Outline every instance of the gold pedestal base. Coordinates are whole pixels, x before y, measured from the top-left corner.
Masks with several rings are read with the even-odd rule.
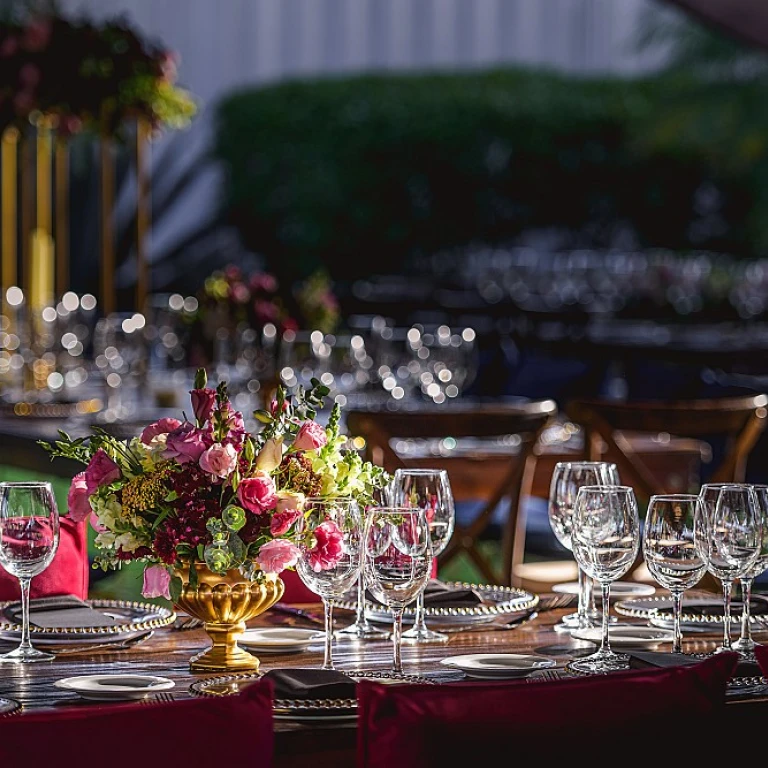
[[[206,632],[212,640],[212,645],[190,659],[190,667],[192,671],[258,671],[260,662],[257,657],[239,647],[237,643],[237,638],[245,629],[245,623],[233,624],[212,624],[206,623],[204,627]]]

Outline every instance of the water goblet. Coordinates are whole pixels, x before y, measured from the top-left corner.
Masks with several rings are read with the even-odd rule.
[[[754,564],[739,578],[742,600],[741,630],[739,639],[732,645],[732,649],[738,652],[747,660],[754,661],[755,657],[754,651],[755,643],[751,634],[751,622],[750,605],[752,598],[752,586],[753,580],[762,574],[768,567],[768,485],[753,484],[752,487],[755,493],[762,524],[762,531],[760,545],[760,550]]]
[[[619,485],[618,471],[615,464],[606,462],[558,462],[555,466],[551,480],[548,510],[549,523],[558,541],[567,549],[572,551],[571,530],[575,503],[579,489],[583,486],[592,485]],[[583,569],[578,567],[578,605],[576,613],[566,615],[561,619],[560,626],[565,629],[582,629],[594,627],[599,616],[594,604],[593,585],[591,580],[585,576]]]
[[[0,656],[0,663],[9,663],[47,661],[55,659],[55,654],[39,651],[32,646],[30,639],[29,597],[31,579],[45,570],[53,559],[59,544],[59,515],[50,482],[0,482],[0,563],[7,572],[19,579],[21,590],[22,618],[21,644],[15,649]]]
[[[296,570],[301,580],[307,587],[321,596],[323,604],[325,637],[323,669],[334,669],[332,654],[333,650],[333,603],[343,597],[358,579],[361,567],[362,538],[363,534],[361,516],[357,502],[351,498],[328,498],[308,497],[305,503],[304,514],[297,522],[297,531],[300,535],[299,546],[300,553],[296,566]]]
[[[751,486],[743,484],[705,484],[700,491],[703,505],[695,526],[695,541],[703,558],[707,561],[707,570],[722,582],[723,594],[723,642],[714,652],[732,651],[730,636],[731,620],[731,598],[733,581],[747,573],[758,557],[762,529],[755,492]]]
[[[390,488],[391,505],[394,506],[423,509],[427,520],[433,557],[439,556],[448,544],[455,528],[455,507],[447,471],[442,469],[420,468],[398,468],[395,472]],[[431,630],[426,626],[424,604],[424,590],[418,593],[413,627],[403,633],[403,642],[447,642],[448,635]]]
[[[397,674],[402,674],[402,620],[404,608],[423,592],[429,579],[433,555],[429,524],[424,510],[417,507],[375,507],[367,514],[364,542],[364,566],[367,585],[373,595],[393,612],[393,671]]]
[[[686,494],[652,495],[648,505],[644,526],[643,545],[644,559],[649,571],[656,581],[671,593],[673,604],[674,635],[672,653],[682,653],[681,614],[683,593],[700,581],[707,569],[707,563],[696,546],[694,526],[697,514],[701,514],[702,502],[698,495]]]
[[[602,594],[602,634],[600,648],[594,653],[571,662],[568,667],[576,671],[590,673],[604,673],[628,668],[628,655],[614,653],[610,647],[609,629],[610,623],[610,584],[621,577],[632,567],[640,547],[640,528],[637,505],[633,489],[627,486],[613,486],[599,485],[580,487],[575,504],[572,523],[572,542],[574,555],[586,574],[600,583]]]

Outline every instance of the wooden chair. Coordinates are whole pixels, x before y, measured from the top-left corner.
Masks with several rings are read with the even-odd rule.
[[[525,544],[525,519],[521,511],[521,500],[530,493],[537,455],[536,446],[539,434],[558,410],[553,400],[511,404],[467,405],[459,404],[426,410],[348,410],[346,418],[349,435],[365,438],[364,457],[392,472],[401,467],[433,467],[447,470],[456,501],[482,499],[482,508],[468,525],[457,526],[449,544],[437,560],[442,566],[464,551],[490,584],[512,585],[513,564],[522,561]],[[500,569],[477,547],[481,537],[488,534],[495,509],[506,498],[510,508],[502,530],[502,564]],[[445,449],[435,455],[409,452],[405,443],[398,449],[397,440],[414,442],[421,440],[437,442]],[[472,445],[469,449],[462,447],[462,440]],[[509,445],[509,450],[499,450],[499,446]]]

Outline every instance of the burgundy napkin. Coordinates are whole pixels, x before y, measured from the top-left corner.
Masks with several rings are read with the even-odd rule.
[[[761,672],[762,676],[768,679],[768,646],[760,644],[757,644],[754,650],[757,663]]]
[[[274,698],[279,699],[331,699],[348,698],[355,699],[357,682],[340,671],[315,668],[286,668],[270,670],[263,675],[262,679],[270,680],[274,689]]]
[[[111,617],[93,608],[87,603],[73,595],[63,595],[35,599],[30,601],[30,626],[49,629],[56,628],[81,627],[115,626],[120,623]],[[13,621],[20,624],[22,620],[22,609],[20,604],[15,604],[5,608],[5,614]]]

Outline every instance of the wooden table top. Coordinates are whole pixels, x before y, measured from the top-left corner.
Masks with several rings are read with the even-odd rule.
[[[203,629],[181,631],[168,627],[157,631],[150,639],[130,649],[93,651],[89,653],[67,655],[49,663],[4,666],[0,680],[0,695],[20,700],[25,710],[55,710],[86,705],[110,707],[111,703],[87,702],[74,693],[53,687],[54,680],[75,675],[128,672],[160,675],[174,679],[173,699],[190,698],[189,685],[217,673],[197,674],[190,672],[188,664],[191,655],[209,643]],[[562,616],[575,609],[543,610],[521,626],[508,630],[476,630],[451,633],[448,643],[403,646],[404,673],[430,677],[444,684],[450,684],[451,671],[439,661],[446,656],[477,652],[505,652],[538,653],[554,657],[563,664],[579,655],[585,655],[596,649],[593,644],[572,639],[569,634],[553,629]],[[275,720],[276,767],[299,766],[311,753],[313,766],[354,766],[355,725],[318,726]],[[387,671],[391,669],[392,647],[389,640],[358,641],[339,638],[334,645],[334,660],[338,669],[345,671]],[[264,655],[261,659],[261,672],[278,668],[321,667],[323,652],[319,649],[301,653]],[[306,620],[269,611],[251,622],[249,626],[291,626],[313,627]],[[684,639],[684,652],[707,653],[716,647],[720,639],[715,629],[712,633]],[[335,609],[335,626],[341,628],[353,620],[352,612]],[[768,698],[752,697],[749,703],[768,709]],[[320,605],[301,606],[312,614],[321,615]],[[328,727],[334,727],[334,738],[327,739]],[[318,727],[326,731],[325,737],[318,740]],[[622,623],[641,622],[621,616]]]

